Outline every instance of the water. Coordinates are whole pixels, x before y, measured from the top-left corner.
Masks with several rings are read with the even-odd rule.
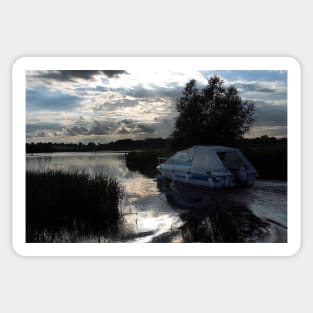
[[[287,183],[278,181],[257,181],[254,187],[243,189],[236,189],[225,191],[209,191],[205,189],[194,188],[183,185],[170,183],[165,184],[155,178],[149,178],[138,172],[128,169],[125,163],[125,154],[120,152],[99,152],[95,153],[60,153],[28,155],[26,159],[27,170],[38,171],[48,169],[56,169],[85,171],[91,174],[100,173],[116,177],[126,190],[122,205],[124,221],[119,234],[111,241],[120,242],[193,242],[197,241],[214,242],[287,242]]]

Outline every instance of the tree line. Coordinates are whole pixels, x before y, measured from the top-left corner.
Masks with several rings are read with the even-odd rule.
[[[154,138],[146,138],[148,139],[139,140],[125,139],[114,142],[106,143],[108,144],[90,142],[86,144],[82,143],[54,143],[50,142],[46,143],[42,142],[36,143],[26,143],[26,153],[38,153],[61,152],[86,152],[109,151],[119,151],[142,150],[149,150],[154,149],[167,148],[171,146],[172,139]]]
[[[138,140],[126,139],[108,143],[107,144],[90,142],[86,144],[82,143],[54,143],[50,142],[46,143],[42,142],[36,143],[26,143],[26,153],[30,154],[35,153],[69,152],[88,152],[111,151],[122,151],[145,150],[172,149],[173,145],[173,139],[171,138],[166,139],[160,138],[147,138],[149,139]],[[255,146],[255,147],[267,145],[268,146],[279,144],[287,144],[287,138],[282,138],[278,139],[274,137],[263,136],[251,139],[240,139],[233,143],[236,146]]]

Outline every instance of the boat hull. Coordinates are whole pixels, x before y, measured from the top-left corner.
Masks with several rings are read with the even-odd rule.
[[[239,186],[253,186],[256,179],[256,173],[249,173],[248,171],[244,171],[235,175],[229,172],[223,173],[215,173],[211,174],[201,173],[193,173],[188,170],[183,169],[174,169],[168,166],[161,164],[157,168],[162,175],[168,179],[175,182],[179,182],[193,185],[204,186],[210,188],[221,188]]]

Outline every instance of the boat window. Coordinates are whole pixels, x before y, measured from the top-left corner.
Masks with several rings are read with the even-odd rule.
[[[185,162],[191,161],[191,151],[189,150],[185,150],[178,152],[171,157],[170,160],[173,161],[187,161]]]
[[[243,166],[243,164],[240,159],[238,154],[234,151],[220,152],[217,153],[222,162],[223,162],[224,166],[231,170],[238,170],[242,168]]]

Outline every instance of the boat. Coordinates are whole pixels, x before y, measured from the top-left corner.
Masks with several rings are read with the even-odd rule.
[[[163,177],[172,181],[184,183],[199,186],[203,186],[211,188],[219,188],[241,186],[253,186],[258,174],[254,167],[239,149],[230,147],[220,146],[203,146],[197,145],[187,149],[179,151],[169,158],[161,161],[157,168]]]

